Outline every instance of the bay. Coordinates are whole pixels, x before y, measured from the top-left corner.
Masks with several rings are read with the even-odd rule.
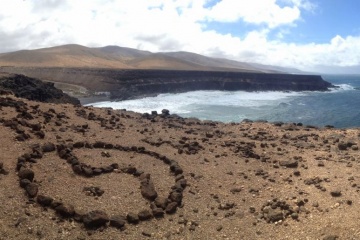
[[[96,107],[111,107],[115,109],[125,109],[142,113],[149,112],[155,110],[159,112],[163,109],[168,109],[172,113],[178,114],[183,117],[194,117],[203,120],[209,120],[227,122],[239,122],[245,119],[255,120],[264,120],[272,122],[276,121],[302,123],[308,125],[322,126],[331,125],[339,128],[360,127],[360,75],[321,75],[325,79],[338,87],[326,92],[283,92],[279,91],[259,92],[254,92],[236,91],[232,92],[220,91],[197,91],[175,94],[161,94],[155,97],[149,97],[141,99],[113,102],[109,101],[90,104]]]

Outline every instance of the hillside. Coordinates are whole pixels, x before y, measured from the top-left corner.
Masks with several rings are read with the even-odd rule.
[[[115,46],[109,46],[97,48],[91,48],[79,45],[71,44],[60,46],[31,50],[22,50],[14,52],[4,53],[0,54],[0,66],[27,67],[75,67],[98,68],[135,69],[155,69],[178,70],[228,71],[257,72],[280,72],[286,70],[273,66],[259,65],[241,62],[225,59],[207,57],[198,54],[187,52],[171,52],[155,53],[128,48]]]

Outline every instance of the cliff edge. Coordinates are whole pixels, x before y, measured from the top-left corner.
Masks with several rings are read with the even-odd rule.
[[[144,70],[102,69],[78,68],[49,68],[3,67],[0,70],[11,73],[18,73],[37,78],[60,83],[75,84],[87,88],[91,93],[102,92],[109,92],[111,99],[120,100],[132,99],[164,93],[175,93],[200,90],[218,90],[235,91],[239,90],[250,91],[325,91],[332,87],[331,83],[324,81],[320,75],[304,75],[268,73],[231,72],[219,71],[200,71],[166,70]]]

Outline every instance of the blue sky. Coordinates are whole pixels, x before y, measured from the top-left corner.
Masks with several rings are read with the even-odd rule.
[[[335,36],[339,35],[344,37],[350,35],[360,35],[360,16],[359,12],[360,6],[360,1],[352,0],[342,0],[344,1],[336,0],[319,0],[313,2],[317,5],[313,13],[309,12],[304,12],[303,16],[304,20],[299,22],[297,28],[294,28],[294,35],[299,37],[303,43],[313,42],[318,43],[324,43]],[[291,42],[291,38],[286,40]]]
[[[347,0],[343,1],[339,0],[315,0],[310,2],[315,5],[313,7],[310,11],[302,11],[301,18],[296,21],[295,26],[284,26],[274,30],[270,35],[270,39],[276,40],[278,33],[284,30],[287,32],[284,36],[283,41],[303,44],[310,43],[326,43],[336,35],[344,36],[353,35],[360,35],[360,16],[359,12],[360,8],[360,1],[352,0]],[[215,22],[207,25],[207,29],[215,29],[219,32],[225,34],[229,33],[243,38],[247,32],[255,30],[266,26],[265,24],[261,25],[247,23],[243,21],[236,22]],[[220,1],[213,1],[213,4],[217,2]]]
[[[91,47],[115,45],[153,51],[188,51],[214,57],[223,57],[241,61],[300,68],[306,71],[360,73],[360,7],[360,1],[356,0],[195,0],[96,0],[89,1],[76,0],[2,0],[0,11],[0,53],[24,49],[33,49],[73,43]]]

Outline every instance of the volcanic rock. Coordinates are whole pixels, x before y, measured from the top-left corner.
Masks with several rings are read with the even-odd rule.
[[[139,222],[139,216],[137,214],[133,213],[128,213],[126,217],[128,222],[132,224],[138,224]]]
[[[50,206],[53,200],[51,197],[49,197],[42,195],[38,195],[37,198],[37,202],[41,205],[45,207],[46,206]]]
[[[178,204],[177,202],[172,202],[168,204],[165,210],[166,213],[171,214],[175,213],[177,208]]]
[[[38,185],[34,183],[29,183],[31,184],[26,185],[25,189],[30,198],[33,198],[37,195],[38,191]]]
[[[143,197],[151,201],[155,200],[157,196],[157,191],[156,193],[155,187],[151,179],[149,174],[142,174],[144,175],[140,176],[141,182],[141,193]]]
[[[153,216],[150,212],[149,210],[143,210],[138,213],[139,220],[144,221],[151,219]]]
[[[110,226],[120,229],[124,227],[126,223],[126,217],[122,216],[114,216],[110,218]]]
[[[60,203],[59,205],[54,208],[57,213],[63,217],[68,218],[68,217],[72,217],[75,213],[75,211],[74,206],[73,206],[69,204],[64,204]],[[52,205],[56,205],[56,202],[52,202]]]
[[[28,179],[29,181],[33,181],[35,173],[34,175],[34,173],[31,169],[27,168],[21,168],[18,173],[19,178],[22,179]]]
[[[86,228],[97,228],[106,225],[110,220],[107,214],[104,212],[100,210],[95,210],[90,212],[83,217],[83,222]]]
[[[298,167],[298,161],[294,160],[282,160],[284,161],[280,161],[279,164],[281,166],[283,166],[289,168],[294,168]]]

